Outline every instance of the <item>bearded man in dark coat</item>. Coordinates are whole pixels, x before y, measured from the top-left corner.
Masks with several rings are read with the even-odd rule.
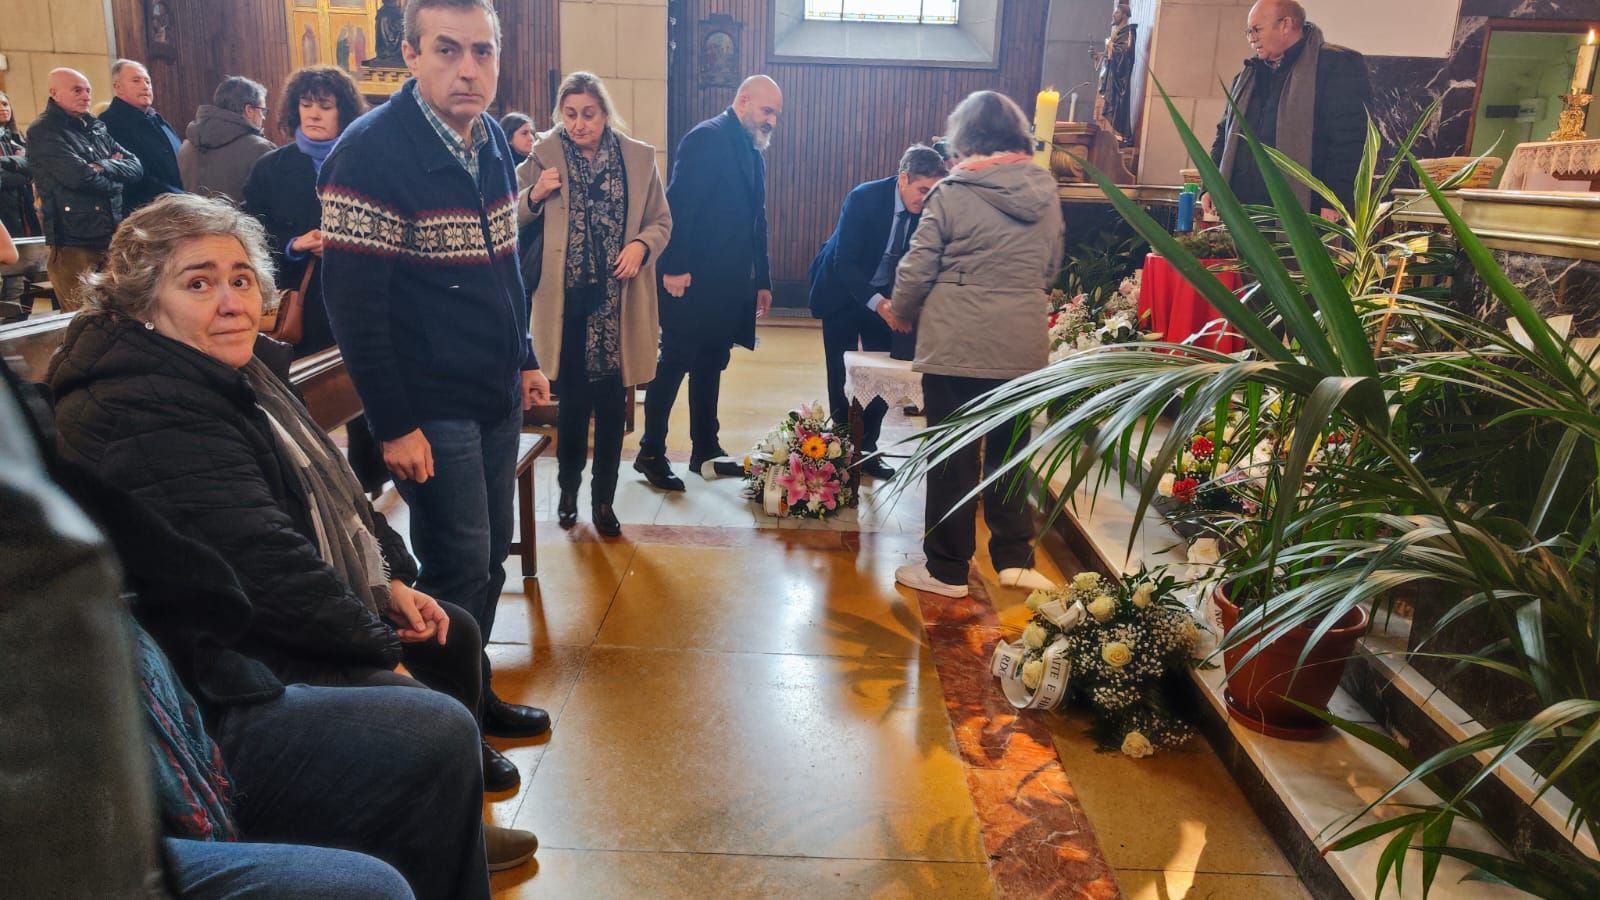
[[[782,92],[772,79],[759,74],[744,81],[731,108],[691,129],[678,147],[667,196],[675,221],[672,239],[658,261],[661,340],[657,373],[646,392],[644,432],[634,467],[659,489],[681,491],[685,488],[666,460],[667,422],[685,376],[689,382],[691,469],[706,474],[700,467],[728,454],[720,445],[717,412],[720,380],[735,344],[754,350],[756,318],[766,315],[772,302],[763,153],[782,110]]]

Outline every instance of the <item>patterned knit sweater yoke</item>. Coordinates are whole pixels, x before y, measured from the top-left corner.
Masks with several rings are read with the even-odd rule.
[[[519,370],[538,368],[528,337],[528,296],[521,281],[517,253],[516,187],[509,146],[496,123],[481,115],[485,139],[477,148],[478,175],[475,180],[426,119],[409,81],[390,101],[357,120],[341,137],[319,174],[318,191],[323,213],[323,290],[334,333],[379,439],[401,437],[429,420],[468,419],[489,423],[509,414],[519,397]]]

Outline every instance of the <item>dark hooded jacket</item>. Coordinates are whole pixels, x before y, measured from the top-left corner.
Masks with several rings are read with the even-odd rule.
[[[1060,269],[1064,227],[1055,180],[1050,173],[1028,161],[958,166],[929,193],[917,228],[898,267],[891,297],[895,314],[918,325],[914,370],[932,374],[983,379],[1010,379],[1043,367],[1048,358],[1047,291]]]
[[[183,190],[209,196],[223,195],[237,204],[244,200],[244,186],[252,166],[262,156],[276,147],[264,136],[262,130],[249,122],[242,114],[210,105],[201,105],[197,111],[196,118],[186,129],[186,138],[177,155]]]
[[[181,534],[212,548],[231,566],[252,608],[248,626],[234,646],[276,670],[289,661],[393,668],[400,660],[400,644],[392,629],[368,608],[319,554],[307,499],[296,474],[281,455],[270,424],[256,404],[254,391],[246,375],[120,315],[90,314],[77,316],[50,368],[48,381],[56,399],[56,419],[62,456],[88,468],[146,503]],[[417,570],[400,537],[375,510],[376,534],[393,575],[410,583]],[[261,337],[256,354],[281,374],[287,371],[289,347]]]

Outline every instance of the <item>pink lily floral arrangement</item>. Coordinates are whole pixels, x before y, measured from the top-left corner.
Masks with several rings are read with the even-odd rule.
[[[822,404],[814,403],[791,411],[745,458],[746,496],[763,503],[770,515],[825,519],[856,503],[854,474],[850,467],[853,451],[847,428],[833,421]]]

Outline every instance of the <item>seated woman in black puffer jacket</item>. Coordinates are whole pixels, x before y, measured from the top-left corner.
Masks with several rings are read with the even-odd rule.
[[[232,566],[253,607],[249,626],[237,649],[264,662],[283,682],[325,685],[429,685],[456,698],[476,715],[481,703],[480,638],[471,615],[410,588],[417,568],[400,537],[370,504],[334,444],[314,423],[286,384],[288,347],[257,335],[263,299],[273,288],[263,229],[256,220],[226,204],[190,195],[166,195],[127,218],[110,244],[105,271],[89,280],[90,307],[71,324],[49,374],[63,456],[84,464],[151,505],[183,534],[214,547]],[[532,855],[532,837],[491,829],[486,836],[492,866]]]

